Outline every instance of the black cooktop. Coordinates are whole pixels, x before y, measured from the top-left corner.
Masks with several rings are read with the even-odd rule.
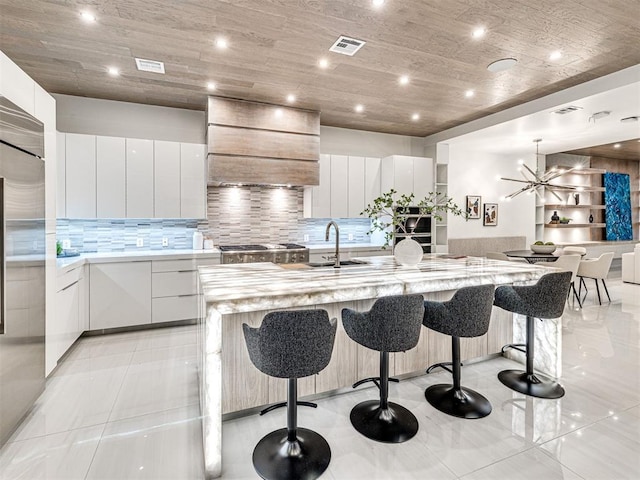
[[[301,245],[290,243],[284,243],[282,244],[255,244],[233,245],[221,245],[218,247],[220,251],[225,252],[234,252],[251,251],[262,250],[295,249],[302,249],[307,248]]]

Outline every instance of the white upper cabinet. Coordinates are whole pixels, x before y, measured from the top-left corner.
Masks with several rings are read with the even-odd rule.
[[[181,143],[180,146],[180,216],[183,218],[206,218],[206,169],[207,167],[205,146],[201,144]]]
[[[96,218],[96,137],[92,135],[74,134],[67,134],[65,139],[66,143],[65,181],[66,185],[66,214],[68,218]]]
[[[36,116],[35,105],[35,91],[36,83],[22,70],[0,50],[0,90],[3,96],[30,114]]]
[[[365,190],[364,201],[365,206],[373,202],[374,199],[380,196],[381,192],[381,159],[373,157],[365,157],[365,181],[364,186]]]
[[[399,193],[397,195],[414,193],[416,201],[418,201],[425,197],[429,192],[434,190],[433,173],[433,163],[432,159],[424,157],[418,157],[394,155],[382,159],[381,172],[381,188],[382,192],[386,192],[393,188]]]
[[[353,218],[358,217],[365,207],[365,157],[354,157],[350,156],[348,159],[348,207],[347,218]]]
[[[163,218],[180,218],[180,189],[181,185],[180,170],[180,144],[175,142],[163,141],[154,141],[154,217]]]
[[[57,133],[57,218],[206,218],[206,164],[205,145],[186,143],[88,135]]]
[[[380,194],[380,159],[371,157],[336,155],[321,154],[319,165],[320,169],[319,186],[305,189],[304,206],[304,213],[306,217],[319,218],[359,218],[364,208]]]
[[[57,133],[57,140],[56,144],[57,152],[57,162],[56,175],[57,179],[56,184],[56,218],[67,218],[66,211],[66,134],[62,133]]]
[[[126,213],[125,190],[126,168],[126,147],[124,138],[97,136],[96,141],[96,162],[97,190],[96,194],[97,202],[97,218],[124,218]]]
[[[331,155],[331,186],[330,209],[331,217],[336,218],[344,218],[348,217],[348,189],[350,186],[348,175],[349,168],[349,157],[338,155]]]
[[[154,146],[152,140],[137,139],[126,139],[126,218],[149,218],[153,217],[154,211],[154,184],[153,179],[154,157]]]

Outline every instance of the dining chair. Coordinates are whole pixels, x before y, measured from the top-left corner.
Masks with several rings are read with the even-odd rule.
[[[588,291],[583,278],[589,278],[594,279],[596,286],[599,304],[601,305],[601,298],[598,283],[599,279],[602,283],[608,298],[609,302],[611,302],[610,296],[605,281],[611,265],[614,254],[613,252],[606,252],[596,259],[592,258],[581,260],[578,270],[577,276],[580,277],[579,292],[580,296],[583,284],[585,288],[585,298]]]

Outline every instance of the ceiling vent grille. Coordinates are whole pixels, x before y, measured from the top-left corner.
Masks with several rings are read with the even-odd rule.
[[[164,63],[159,61],[145,59],[135,58],[136,65],[138,70],[148,72],[156,73],[165,74]]]
[[[332,52],[338,53],[350,56],[353,56],[358,50],[364,46],[366,42],[341,35],[329,50]]]
[[[562,115],[575,112],[582,109],[582,107],[576,106],[568,106],[563,108],[562,108],[553,112],[554,113]]]

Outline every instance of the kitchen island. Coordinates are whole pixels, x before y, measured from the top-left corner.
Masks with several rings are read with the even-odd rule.
[[[548,268],[521,263],[491,260],[475,257],[450,257],[439,255],[425,255],[423,261],[415,267],[397,266],[391,256],[361,258],[368,263],[340,268],[310,268],[304,265],[282,266],[269,263],[240,264],[203,267],[199,268],[199,287],[202,294],[199,335],[201,404],[203,420],[205,467],[208,479],[221,475],[221,443],[222,417],[252,412],[258,407],[286,400],[286,380],[268,377],[257,370],[250,361],[244,342],[242,323],[257,327],[269,311],[284,309],[324,308],[330,316],[340,318],[341,309],[368,310],[377,298],[389,295],[420,293],[428,300],[446,301],[461,287],[491,283],[496,285],[532,283],[548,272]],[[317,375],[300,379],[298,389],[300,396],[320,396],[339,392],[350,387],[358,379],[377,375],[379,355],[349,340],[339,321],[333,355],[328,367]],[[524,339],[523,319],[494,307],[489,332],[482,337],[461,339],[461,360],[484,359],[499,353],[502,345]],[[408,352],[390,354],[390,374],[402,377],[424,374],[425,366],[450,360],[450,337],[423,328],[418,346]],[[559,340],[560,328],[558,321],[545,321],[536,331],[536,368],[553,376],[560,376]]]

